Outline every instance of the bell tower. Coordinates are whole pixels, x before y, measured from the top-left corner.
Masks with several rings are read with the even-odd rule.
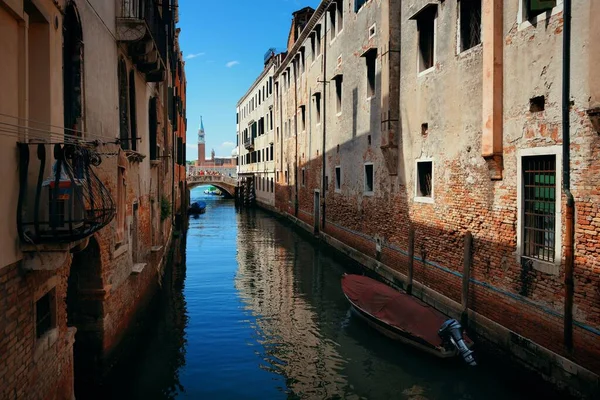
[[[201,116],[201,121],[200,126],[198,132],[198,155],[197,166],[201,166],[205,164],[205,134],[202,117]]]

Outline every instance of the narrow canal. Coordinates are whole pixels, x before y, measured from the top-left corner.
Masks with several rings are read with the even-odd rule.
[[[539,382],[484,352],[478,352],[480,365],[471,369],[458,360],[439,360],[392,341],[373,330],[352,314],[340,288],[340,278],[343,272],[361,272],[338,255],[320,247],[285,223],[264,212],[255,210],[237,211],[232,201],[203,198],[208,204],[206,214],[190,219],[184,262],[168,271],[151,318],[127,360],[116,366],[106,388],[106,398],[268,399],[288,398],[295,399],[502,399],[559,398],[546,390],[540,390]],[[192,192],[192,200],[202,197],[202,187]]]

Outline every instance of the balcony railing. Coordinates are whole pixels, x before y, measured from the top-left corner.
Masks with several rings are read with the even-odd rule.
[[[244,145],[245,149],[249,150],[253,150],[254,148],[254,138],[250,137],[252,138],[249,138],[244,141]]]
[[[170,20],[167,15],[162,15],[159,8],[160,6],[156,0],[122,0],[119,14],[117,18],[117,35],[119,40],[129,44],[129,51],[134,61],[140,70],[147,75],[150,81],[160,81],[164,79],[165,63],[167,59],[167,25]],[[170,13],[166,6],[162,8],[165,12]]]
[[[18,143],[20,160],[19,171],[20,186],[17,219],[18,230],[21,241],[27,244],[45,244],[72,243],[88,237],[108,224],[115,216],[115,205],[108,190],[94,172],[93,168],[101,163],[100,155],[91,148],[86,146],[73,144]]]

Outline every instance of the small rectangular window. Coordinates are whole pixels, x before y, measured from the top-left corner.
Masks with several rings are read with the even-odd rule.
[[[541,96],[537,96],[530,99],[530,112],[534,113],[544,111],[545,107],[545,96],[543,95]]]
[[[335,169],[335,189],[336,191],[340,191],[341,189],[341,168],[340,166],[336,166]]]
[[[460,0],[459,5],[459,15],[460,27],[459,31],[460,37],[460,51],[465,51],[481,43],[481,27],[482,5],[482,0]]]
[[[274,157],[273,151],[274,147],[274,146],[271,142],[270,147],[270,152],[269,150],[270,157],[270,161],[272,161]]]
[[[532,19],[536,16],[551,10],[557,5],[557,0],[524,0],[526,5],[527,17],[528,19]]]
[[[301,123],[301,127],[302,131],[305,131],[306,127],[306,108],[303,104],[301,107],[300,105]]]
[[[336,0],[337,18],[338,19],[337,24],[338,34],[343,30],[344,12],[343,3],[344,5],[344,0]]]
[[[549,262],[555,261],[557,191],[556,178],[556,155],[545,155],[543,156],[530,156],[522,158],[523,226],[524,243],[523,250],[523,256]]]
[[[55,318],[54,297],[54,288],[51,291],[47,293],[38,300],[35,305],[36,321],[36,337],[39,338],[49,331],[55,327]]]
[[[316,58],[316,41],[315,32],[313,32],[310,37],[311,51],[311,58],[312,62],[314,62]]]
[[[433,161],[417,161],[417,197],[426,198],[432,198],[433,190],[433,183],[432,179],[433,167]]]
[[[336,111],[339,115],[342,111],[342,94],[343,82],[343,78],[340,74],[335,80],[336,100]]]
[[[376,58],[377,54],[376,51],[371,51],[365,56],[367,71],[367,95],[369,98],[374,96],[376,92],[376,86],[375,82],[376,76]]]
[[[365,179],[365,186],[364,190],[369,193],[374,191],[374,173],[373,164],[366,164],[364,165]]]
[[[285,183],[288,184],[289,184],[289,178],[288,171],[285,171]]]
[[[321,97],[320,93],[316,93],[318,94],[315,94],[315,98],[314,100],[315,104],[316,118],[316,122],[317,124],[321,123]]]
[[[272,177],[270,181],[271,187],[271,192],[274,192],[274,180]]]
[[[330,40],[333,40],[336,36],[337,31],[336,26],[336,20],[337,12],[336,8],[332,8],[329,10],[330,22]]]
[[[368,0],[354,0],[355,2],[355,12],[358,12],[364,5]]]
[[[417,19],[417,25],[419,40],[419,72],[424,71],[434,66],[435,36],[434,38],[435,30],[435,20],[437,12],[437,7],[430,7],[429,9],[422,12]]]
[[[321,32],[320,25],[318,25],[316,31],[316,54],[318,57],[321,53]]]

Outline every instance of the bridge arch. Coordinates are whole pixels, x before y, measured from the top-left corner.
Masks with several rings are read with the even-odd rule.
[[[206,185],[210,185],[214,186],[218,188],[225,193],[228,197],[235,198],[235,189],[237,185],[237,179],[232,177],[223,175],[188,175],[187,180],[187,185],[190,190],[197,186]]]
[[[209,183],[188,183],[188,187],[190,191],[191,190],[199,186],[213,186],[219,189],[229,198],[234,198],[235,196],[235,187],[231,187],[231,188],[227,185],[220,183],[213,182]]]

